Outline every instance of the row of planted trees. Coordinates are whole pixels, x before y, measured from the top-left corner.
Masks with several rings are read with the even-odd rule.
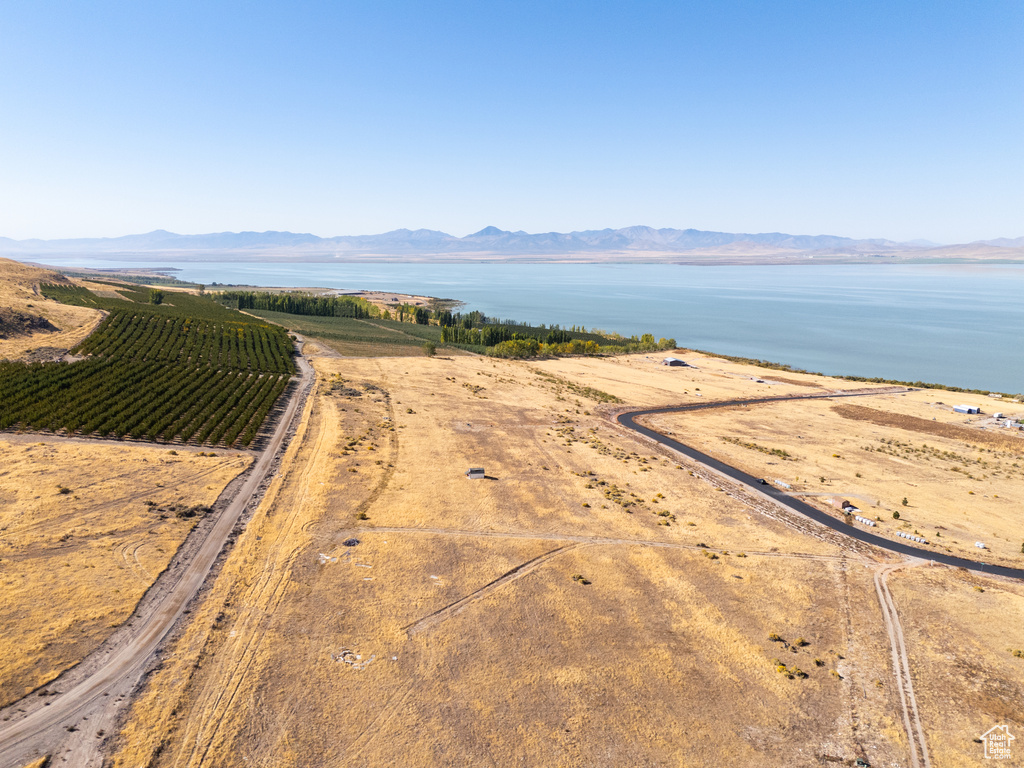
[[[439,326],[441,330],[440,343],[484,350],[493,356],[522,358],[539,356],[616,354],[674,348],[676,340],[663,338],[657,341],[651,334],[627,337],[586,330],[582,325],[564,329],[557,325],[532,326],[521,321],[490,318],[480,311],[456,312],[445,306],[401,303],[384,310],[359,297],[329,297],[301,294],[232,291],[220,294],[221,300],[243,309],[269,310],[301,315],[316,315],[376,319]]]
[[[510,358],[527,358],[547,356],[582,355],[602,355],[675,349],[676,345],[675,339],[663,338],[656,342],[652,334],[645,334],[638,339],[634,336],[628,339],[617,339],[610,343],[601,345],[591,340],[575,339],[560,343],[544,343],[535,338],[517,338],[499,343],[487,349],[487,354],[497,357]]]

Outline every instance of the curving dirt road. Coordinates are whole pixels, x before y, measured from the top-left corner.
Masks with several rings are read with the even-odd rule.
[[[268,479],[279,451],[285,443],[291,423],[313,378],[313,369],[301,355],[297,358],[300,380],[271,438],[239,490],[196,549],[192,557],[182,568],[165,572],[152,589],[163,587],[164,592],[148,611],[138,611],[127,622],[131,635],[114,647],[105,644],[77,668],[94,667],[89,674],[43,701],[31,694],[0,712],[5,721],[0,723],[0,767],[17,768],[44,754],[53,754],[91,715],[93,724],[111,719],[109,714],[141,675],[146,664],[202,586],[247,505]],[[73,764],[82,766],[92,759],[96,743],[78,739]],[[59,690],[68,683],[63,675],[48,687]],[[172,583],[161,584],[166,577]]]

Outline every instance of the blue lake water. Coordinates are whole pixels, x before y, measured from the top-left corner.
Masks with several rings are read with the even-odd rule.
[[[458,299],[490,316],[566,326],[583,325],[630,335],[651,332],[657,337],[673,337],[682,346],[781,362],[814,371],[932,382],[1015,393],[1024,391],[1024,265],[969,265],[719,266],[592,264],[380,264],[161,262],[161,266],[176,267],[180,278],[201,283],[241,283],[266,286],[314,286],[414,293]],[[153,266],[153,262],[135,262],[48,258],[47,262],[69,267]]]

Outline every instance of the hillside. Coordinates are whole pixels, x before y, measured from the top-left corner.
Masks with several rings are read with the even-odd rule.
[[[71,285],[68,279],[54,272],[7,259],[0,258],[0,359],[37,359],[58,357],[85,338],[104,316],[96,309],[61,304],[42,296],[39,285],[48,283],[62,285]]]

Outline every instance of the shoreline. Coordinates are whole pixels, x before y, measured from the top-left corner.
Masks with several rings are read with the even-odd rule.
[[[930,377],[927,372],[912,371],[912,376],[884,375],[871,376],[860,373],[838,372],[847,367],[836,364],[825,367],[821,361],[806,363],[780,363],[760,356],[764,354],[772,355],[771,351],[740,354],[714,351],[715,347],[708,348],[697,339],[693,339],[698,343],[686,347],[697,351],[740,362],[744,362],[768,369],[782,371],[816,373],[846,380],[893,384],[922,388],[926,387],[967,394],[987,396],[991,394],[998,394],[1011,399],[1019,398],[1022,394],[1006,388],[1006,381],[1002,382],[1002,388],[997,384],[984,383],[972,386],[963,382],[958,385],[925,380],[935,378],[935,370]],[[207,283],[206,290],[218,290],[249,289],[273,293],[290,292],[301,292],[326,296],[350,296],[362,298],[382,308],[394,306],[399,303],[407,303],[416,306],[430,306],[442,300],[448,309],[473,308],[472,300],[443,299],[423,293],[406,293],[368,288],[360,289],[309,286],[305,287],[253,285],[252,275],[246,275],[247,279],[231,284]],[[128,278],[134,283],[151,278],[155,286],[159,281],[155,276],[160,276],[175,284],[200,285],[176,277],[180,267],[161,267],[134,267],[94,269],[74,267],[55,267],[59,271],[66,274],[81,273],[84,279],[91,277],[111,279]],[[998,269],[1002,266],[1009,266],[1015,271],[1024,264],[995,265],[987,262],[974,261],[955,265],[915,264],[911,266],[935,268],[945,266],[951,266],[958,269],[965,267],[972,268]],[[599,321],[593,324],[597,327],[614,326],[615,320],[610,318],[607,322]],[[535,322],[550,324],[550,317],[538,317]],[[597,262],[590,266],[612,266],[612,262]],[[368,275],[354,278],[365,283]],[[663,327],[658,333],[669,333]],[[887,259],[886,264],[892,267],[892,261]],[[495,266],[508,266],[508,262],[502,265],[491,263]],[[294,262],[282,262],[277,264],[294,264]],[[836,263],[827,266],[844,266]],[[240,265],[253,262],[239,262]],[[629,331],[619,331],[627,335]],[[905,262],[899,266],[908,266]],[[804,266],[793,264],[787,266]],[[721,266],[737,266],[721,264]],[[585,317],[581,322],[587,322]]]

